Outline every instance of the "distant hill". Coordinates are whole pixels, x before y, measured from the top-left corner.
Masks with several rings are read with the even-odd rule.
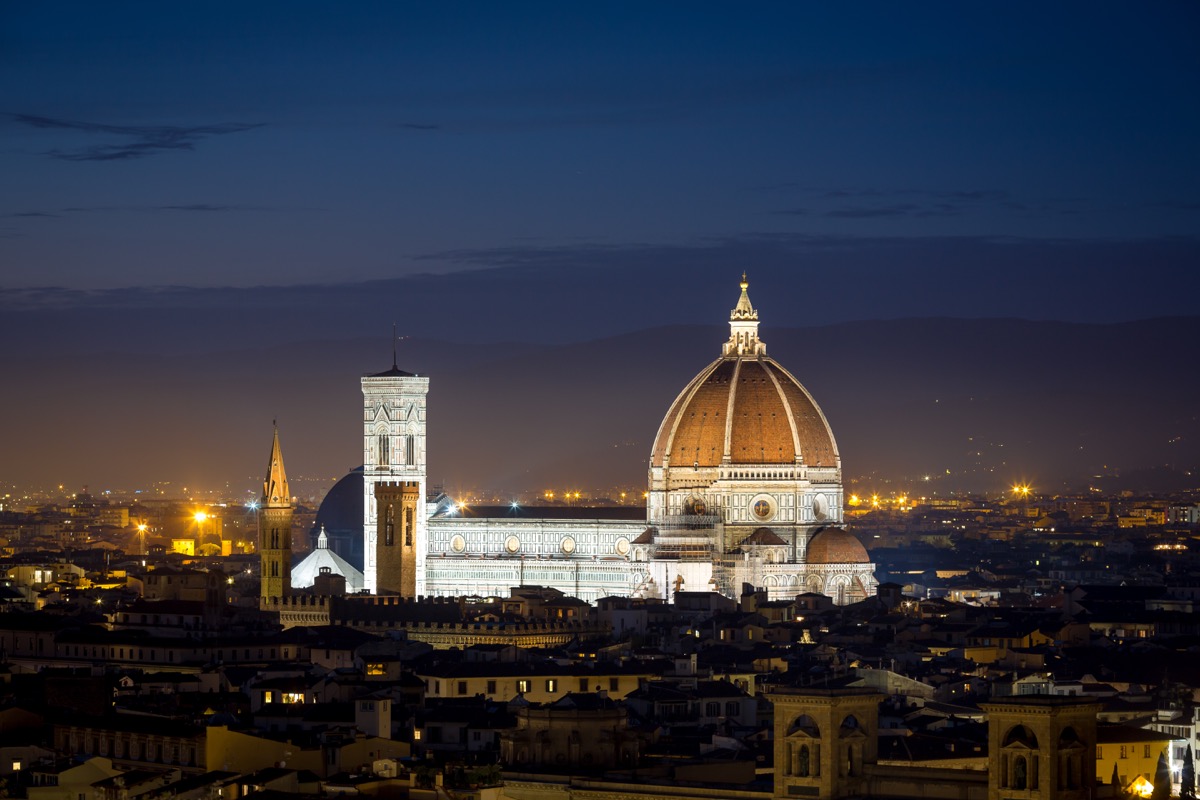
[[[1046,490],[1115,470],[1192,469],[1200,460],[1200,373],[1195,369],[1194,343],[1200,340],[1200,316],[1099,325],[1013,320],[918,319],[860,322],[805,328],[762,327],[768,350],[812,392],[833,426],[848,477],[864,490],[994,489],[1023,478]],[[333,480],[361,461],[359,376],[391,365],[378,340],[357,338],[163,357],[121,351],[31,359],[3,353],[4,481],[124,488],[158,479],[212,486],[223,480],[234,494],[258,490],[269,452],[271,419],[278,417],[288,473]],[[718,354],[727,330],[717,325],[655,328],[589,342],[554,346],[523,343],[460,344],[408,338],[400,342],[400,367],[432,376],[429,410],[431,481],[455,489],[485,486],[507,491],[643,485],[651,443],[666,408],[686,382]],[[883,484],[884,476],[913,482]]]

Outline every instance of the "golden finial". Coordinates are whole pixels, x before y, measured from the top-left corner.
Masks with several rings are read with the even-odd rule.
[[[747,275],[745,271],[743,271],[742,281],[741,279],[740,288],[745,291],[748,287]]]

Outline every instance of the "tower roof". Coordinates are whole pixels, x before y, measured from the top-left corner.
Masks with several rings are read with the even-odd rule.
[[[274,431],[272,448],[262,498],[262,507],[288,507],[292,504],[281,452],[277,426]]]

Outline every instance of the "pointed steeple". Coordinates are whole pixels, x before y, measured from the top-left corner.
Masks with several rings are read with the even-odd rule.
[[[316,549],[328,549],[328,538],[324,524],[322,524],[317,541]]]
[[[767,346],[758,339],[758,313],[753,307],[748,296],[748,284],[746,273],[744,272],[740,283],[741,293],[735,308],[730,312],[730,337],[723,347],[723,355],[727,357],[737,357],[751,355],[765,355]]]
[[[277,426],[275,428],[271,454],[265,481],[261,505],[265,508],[279,508],[290,507],[291,499],[282,457]]]

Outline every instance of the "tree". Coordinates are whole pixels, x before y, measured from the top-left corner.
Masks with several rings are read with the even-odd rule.
[[[1169,800],[1171,792],[1171,779],[1167,760],[1165,752],[1161,752],[1159,758],[1154,779],[1151,800]]]
[[[1186,751],[1186,757],[1181,769],[1181,798],[1187,800],[1191,800],[1196,797],[1195,792],[1195,769],[1191,745],[1189,744]]]

